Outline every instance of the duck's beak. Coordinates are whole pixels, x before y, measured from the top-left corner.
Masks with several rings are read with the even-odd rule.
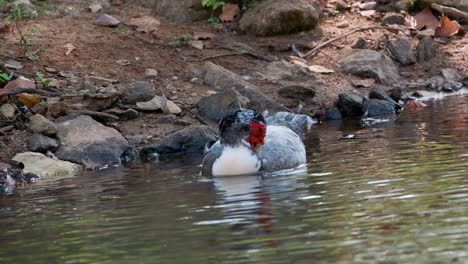
[[[261,144],[257,143],[252,143],[250,144],[253,151],[259,156],[261,156]]]

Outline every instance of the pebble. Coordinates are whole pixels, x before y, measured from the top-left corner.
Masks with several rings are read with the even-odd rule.
[[[180,79],[176,76],[172,76],[171,79],[174,81],[176,81]]]

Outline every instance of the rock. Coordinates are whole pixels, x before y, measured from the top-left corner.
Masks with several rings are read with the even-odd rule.
[[[122,110],[117,108],[113,108],[105,111],[106,113],[114,115],[118,117],[120,121],[124,121],[131,120],[137,118],[139,114],[137,110],[131,109]]]
[[[334,108],[327,109],[326,113],[325,114],[325,118],[328,120],[340,120],[342,119],[342,115],[340,111],[337,107],[332,107]]]
[[[26,88],[36,88],[35,82],[26,78],[22,76],[21,76],[17,78],[16,79],[9,82],[5,85],[4,89]]]
[[[306,31],[315,28],[319,20],[320,14],[320,7],[317,1],[305,0],[290,0],[286,1],[282,0],[272,0],[268,1],[263,1],[255,7],[247,10],[240,20],[240,30],[247,33],[262,36],[267,36],[281,34],[287,34],[297,32]]]
[[[392,54],[398,62],[402,65],[408,65],[416,63],[416,57],[412,49],[411,43],[410,39],[400,38],[389,43],[389,49]]]
[[[96,25],[101,26],[114,27],[118,26],[119,23],[120,25],[120,21],[113,17],[107,14],[101,14],[97,16],[93,24]]]
[[[88,7],[89,11],[93,13],[97,13],[103,9],[101,8],[103,8],[101,4],[93,4],[89,6]]]
[[[242,95],[248,98],[251,104],[251,108],[259,112],[267,110],[273,113],[284,111],[289,111],[287,108],[268,97],[264,94],[255,86],[242,79],[242,77],[222,67],[211,62],[207,62],[200,68],[193,68],[198,78],[203,80],[204,83],[212,86],[220,91],[225,91],[233,88]]]
[[[57,130],[57,127],[54,122],[51,121],[42,115],[38,114],[35,114],[29,118],[30,122],[26,124],[27,129],[32,133],[42,133],[46,135],[52,135],[56,134]]]
[[[347,93],[340,93],[339,96],[337,106],[343,116],[362,116],[363,112],[362,111],[362,106],[365,100],[363,96],[355,94]]]
[[[264,74],[269,81],[290,80],[315,80],[316,76],[304,67],[294,64],[292,64],[284,60],[272,62],[267,65]]]
[[[152,111],[163,110],[165,107],[168,100],[167,99],[165,96],[154,96],[151,100],[143,102],[140,102],[136,103],[137,106],[139,110],[148,111]]]
[[[167,100],[164,110],[164,112],[171,114],[175,114],[177,115],[181,113],[182,113],[182,109],[178,106],[172,101],[171,100]]]
[[[23,152],[25,153],[20,153],[14,156],[12,160],[20,162],[24,165],[23,174],[32,173],[39,175],[43,178],[72,176],[78,174],[82,171],[82,166],[80,165],[65,161],[49,158],[41,153],[31,152]]]
[[[400,25],[404,25],[405,23],[405,18],[403,15],[394,13],[387,13],[382,20],[382,25],[386,26],[389,25],[397,24]]]
[[[341,11],[345,11],[350,10],[351,6],[343,0],[337,0],[336,3],[336,10]]]
[[[94,84],[94,83],[88,80],[84,80],[81,84],[80,88],[81,90],[85,90],[92,93],[96,93],[97,92],[97,88]]]
[[[316,93],[314,89],[308,87],[297,85],[290,85],[292,86],[288,86],[278,89],[278,94],[283,97],[294,99],[300,101],[304,101],[302,102],[312,99],[315,95]]]
[[[460,75],[459,75],[457,70],[452,68],[443,68],[442,70],[441,68],[441,73],[446,80],[451,81],[456,81],[460,79]]]
[[[345,21],[338,23],[336,26],[339,28],[345,28],[349,26],[349,23],[346,21]]]
[[[0,108],[0,117],[5,120],[12,120],[16,115],[17,108],[16,106],[12,104],[6,103],[7,104],[3,104]]]
[[[369,98],[372,99],[376,99],[383,100],[387,101],[391,103],[395,106],[400,106],[395,100],[391,98],[383,88],[377,85],[373,87],[369,94]]]
[[[249,108],[249,104],[250,100],[239,93],[233,89],[228,89],[230,90],[220,92],[215,94],[204,97],[199,101],[197,105],[199,110],[202,115],[209,119],[218,121],[222,119],[225,115],[234,110],[241,108]]]
[[[155,124],[170,124],[183,126],[187,126],[191,125],[191,123],[187,121],[180,119],[175,115],[171,114],[164,116],[159,118],[154,121]]]
[[[429,60],[435,57],[435,52],[436,52],[432,37],[428,36],[424,36],[419,42],[416,49],[417,56],[418,62],[428,61]]]
[[[138,102],[145,102],[151,100],[156,96],[153,85],[146,81],[138,81],[130,83],[124,85],[124,92],[121,99],[123,103],[128,104],[134,104]]]
[[[50,102],[48,102],[48,111],[47,113],[54,118],[56,118],[65,115],[67,111],[67,105],[62,101],[54,100]]]
[[[351,48],[356,49],[365,49],[367,45],[367,43],[365,39],[361,37],[359,37],[359,38],[355,40],[351,46]]]
[[[28,139],[27,144],[27,149],[34,152],[38,152],[45,153],[48,151],[54,151],[58,148],[58,144],[57,140],[51,138],[43,135],[41,134],[34,134]]]
[[[401,88],[396,88],[391,90],[389,96],[396,102],[400,102],[398,101],[402,100],[402,92]]]
[[[48,109],[48,105],[47,102],[43,101],[40,102],[32,107],[31,110],[32,112],[36,114],[40,114],[45,116]]]
[[[365,115],[370,117],[375,116],[386,115],[390,115],[395,113],[395,109],[394,104],[385,100],[374,99],[370,99],[365,101],[362,107],[362,111]]]
[[[145,72],[144,74],[146,78],[156,78],[158,75],[158,71],[156,69],[148,68],[144,70],[146,71]]]
[[[60,142],[60,146],[56,152],[57,157],[61,159],[87,165],[89,167],[95,167],[101,165],[116,163],[120,163],[120,158],[123,153],[131,148],[127,141],[117,130],[103,125],[97,122],[90,117],[76,114],[71,114],[57,119],[57,136]]]
[[[362,77],[370,78],[374,78],[381,83],[385,84],[389,84],[399,79],[398,67],[391,59],[382,53],[375,51],[366,49],[355,53],[340,61],[341,67],[344,72]]]
[[[444,82],[442,86],[442,90],[446,92],[455,92],[461,90],[462,87],[464,86],[463,83],[449,80],[444,81]]]
[[[360,4],[359,3],[359,8],[362,10],[375,10],[377,6],[377,2],[373,1],[368,1],[370,2],[364,2]]]
[[[191,21],[204,20],[209,18],[212,14],[211,9],[202,7],[202,1],[198,0],[186,0],[182,1],[166,0],[154,0],[150,1],[146,0],[142,2],[144,2],[145,6],[153,9],[158,15],[166,18],[171,20],[184,21]]]
[[[192,153],[198,152],[202,152],[207,144],[214,142],[218,139],[217,136],[217,132],[213,129],[207,126],[191,126],[186,128],[185,128],[164,136],[154,145],[144,147],[140,154],[143,156],[153,156],[155,153],[160,155],[169,154]]]

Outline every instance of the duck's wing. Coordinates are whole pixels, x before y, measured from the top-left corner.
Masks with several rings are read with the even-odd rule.
[[[217,158],[219,158],[221,155],[223,148],[219,140],[213,144],[210,148],[205,151],[205,155],[202,164],[202,175],[207,176],[211,176],[212,174],[212,170],[213,164]]]
[[[303,132],[304,127],[310,128],[316,121],[307,115],[301,114],[296,114],[289,112],[279,112],[275,114],[266,118],[266,123],[270,126],[284,126],[289,128],[302,138]]]
[[[274,171],[291,168],[295,167],[306,162],[306,152],[305,147],[299,135],[289,128],[285,126],[269,126],[267,128],[267,135],[265,139],[265,145],[263,145],[261,149],[262,165],[262,170],[267,171]]]

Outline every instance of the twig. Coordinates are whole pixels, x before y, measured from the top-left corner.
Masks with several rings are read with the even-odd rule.
[[[240,52],[235,52],[220,54],[206,57],[196,60],[195,61],[195,62],[199,62],[207,60],[209,60],[222,57],[229,56],[234,56],[247,54],[249,52],[238,51]]]
[[[0,133],[4,134],[5,133],[14,129],[14,126],[12,125],[7,126],[2,128],[0,128]]]
[[[442,14],[446,14],[451,15],[458,18],[468,19],[468,13],[462,11],[455,8],[445,6],[433,3],[432,5],[431,3],[431,8]]]
[[[117,120],[120,118],[116,116],[111,114],[101,112],[86,110],[67,110],[67,114],[75,113],[92,116],[108,118],[115,119],[113,120]]]
[[[311,56],[313,56],[317,54],[319,50],[327,46],[336,41],[346,37],[355,33],[370,30],[381,29],[390,30],[405,31],[402,29],[395,28],[391,27],[379,26],[374,26],[372,27],[362,28],[354,30],[337,37],[331,39],[319,45],[301,56],[299,57],[305,58]]]
[[[59,96],[64,95],[61,93],[51,92],[39,89],[31,88],[16,88],[1,92],[0,91],[0,96],[7,96],[14,95],[22,93],[37,94],[45,96]]]

